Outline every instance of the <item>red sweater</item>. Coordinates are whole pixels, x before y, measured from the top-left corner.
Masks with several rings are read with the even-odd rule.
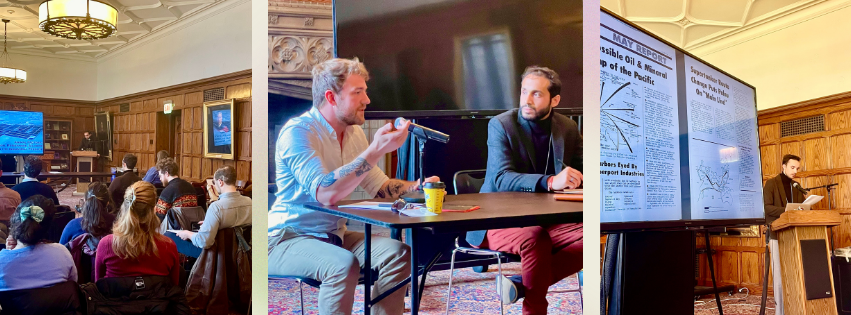
[[[167,276],[171,276],[174,286],[179,284],[179,265],[177,248],[173,241],[165,236],[159,235],[157,241],[158,257],[151,254],[144,255],[135,260],[123,259],[116,255],[112,248],[113,236],[111,234],[106,236],[99,242],[95,262],[95,281],[103,278],[112,277],[141,276],[152,275]]]

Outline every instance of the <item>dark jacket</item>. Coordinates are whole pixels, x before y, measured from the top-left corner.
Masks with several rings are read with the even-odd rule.
[[[94,136],[92,136],[88,139],[83,138],[81,142],[80,149],[80,150],[97,151],[97,142],[94,138]]]
[[[544,175],[539,174],[544,170],[536,170],[534,163],[537,154],[547,154],[535,152],[531,137],[531,130],[520,122],[519,109],[513,109],[491,119],[488,126],[488,160],[485,181],[480,193],[513,191],[534,192],[538,183]],[[555,175],[562,171],[563,167],[561,162],[581,172],[583,167],[582,152],[582,137],[579,132],[576,122],[563,115],[553,112],[552,123],[553,159],[554,157]],[[472,246],[479,246],[484,240],[487,231],[468,231],[466,239]]]
[[[97,246],[101,238],[95,238],[88,233],[84,233],[77,236],[65,245],[69,250],[78,272],[78,282],[81,283],[94,282],[94,269]]]
[[[119,209],[124,200],[124,195],[128,187],[130,187],[133,183],[143,180],[136,173],[131,170],[125,172],[120,176],[116,177],[110,184],[108,188],[109,192],[114,203]]]
[[[59,205],[60,204],[57,196],[54,190],[49,185],[36,181],[26,181],[15,185],[12,189],[19,193],[22,201],[24,201],[30,197],[37,195],[41,195],[45,197],[53,200],[55,205]]]
[[[93,315],[106,314],[110,315],[129,314],[170,314],[189,315],[190,311],[183,292],[180,287],[172,284],[172,279],[167,276],[140,276],[138,277],[128,277],[106,278],[100,280],[95,283],[87,283],[80,286],[85,303],[86,314]]]
[[[781,176],[786,176],[781,173],[766,182],[763,191],[763,197],[765,208],[766,224],[770,225],[774,221],[785,211],[785,208],[789,200],[795,203],[802,203],[805,199],[804,195],[800,190],[792,189],[794,195],[790,198],[788,196],[789,187],[784,187]],[[771,239],[776,239],[776,235],[774,233],[770,233]],[[793,184],[798,182],[792,181]]]
[[[71,281],[67,281],[48,287],[22,290],[6,291],[0,291],[0,307],[2,307],[2,314],[16,314],[20,315],[41,314],[55,314],[70,315],[82,314],[80,308],[79,288],[75,282]]]
[[[222,229],[217,232],[215,243],[209,248],[204,250],[194,265],[187,282],[186,293],[187,300],[194,314],[221,314],[226,315],[231,311],[246,314],[250,303],[251,292],[251,251],[250,243],[251,227],[247,226]]]

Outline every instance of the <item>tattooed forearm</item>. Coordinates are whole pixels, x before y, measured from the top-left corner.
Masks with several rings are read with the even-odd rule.
[[[323,177],[320,183],[321,187],[328,187],[332,185],[339,179],[347,176],[353,172],[358,177],[371,170],[374,167],[368,163],[365,159],[360,157],[348,164],[343,166],[338,169],[327,174]]]
[[[391,179],[382,186],[376,194],[376,198],[389,198],[393,199],[397,198],[406,191],[410,191],[417,186],[415,185],[410,185],[406,190],[406,182],[401,180],[395,179]]]
[[[333,171],[324,176],[320,183],[321,188],[322,187],[328,187],[332,185],[336,182],[337,179],[336,179]]]

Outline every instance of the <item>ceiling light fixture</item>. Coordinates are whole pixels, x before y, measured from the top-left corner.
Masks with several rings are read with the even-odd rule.
[[[22,83],[26,81],[26,71],[14,68],[8,67],[6,65],[8,61],[9,57],[6,40],[7,38],[7,24],[11,21],[7,19],[3,19],[4,27],[4,48],[2,54],[0,54],[0,59],[3,59],[2,67],[0,67],[0,83],[6,84],[11,83]]]
[[[46,0],[39,5],[39,26],[41,30],[49,34],[63,38],[79,40],[91,40],[107,38],[116,34],[117,30],[117,10],[109,4],[93,0]]]

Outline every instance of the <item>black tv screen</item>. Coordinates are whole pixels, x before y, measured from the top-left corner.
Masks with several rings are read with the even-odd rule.
[[[0,155],[28,155],[33,154],[42,155],[44,151],[44,128],[43,113],[39,112],[13,111],[6,111],[0,110]]]
[[[359,57],[370,73],[368,94],[372,102],[366,109],[367,118],[414,117],[459,115],[493,115],[518,107],[520,76],[527,66],[536,65],[549,67],[558,73],[562,82],[561,101],[557,109],[582,108],[582,2],[559,0],[334,0],[334,32],[336,56],[343,58]]]
[[[682,50],[647,31],[603,9],[600,20],[600,125],[601,231],[702,226],[723,226],[764,223],[764,212],[759,141],[756,117],[756,92],[754,87]]]

